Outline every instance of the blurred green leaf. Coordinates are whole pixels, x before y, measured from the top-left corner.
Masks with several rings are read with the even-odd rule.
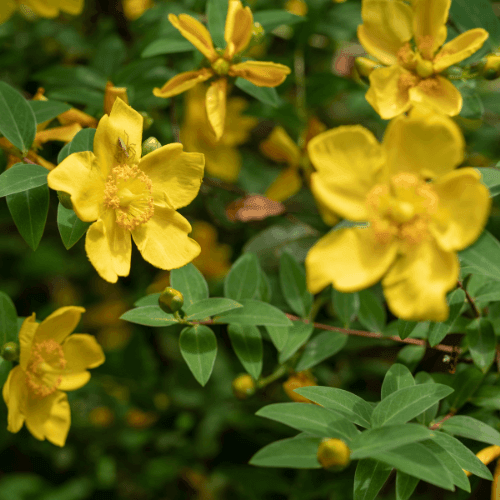
[[[491,196],[493,197],[500,194],[500,170],[497,163],[496,168],[490,167],[492,168],[480,168],[476,169],[481,173],[481,182],[489,188]]]
[[[73,154],[73,153],[89,151],[93,151],[93,146],[96,129],[90,128],[86,128],[88,129],[83,129],[78,132],[70,143],[69,152],[68,154]]]
[[[265,87],[259,87],[255,85],[249,81],[245,79],[238,77],[235,82],[235,86],[237,87],[246,93],[260,101],[264,104],[269,105],[273,107],[277,107],[281,105],[281,100],[275,88]]]
[[[70,109],[72,107],[62,102],[51,100],[44,101],[42,100],[36,101],[32,100],[27,102],[31,107],[34,113],[37,124],[54,119],[59,115]]]
[[[490,426],[474,418],[467,416],[454,416],[444,421],[441,425],[441,429],[451,434],[486,443],[500,446],[500,433]]]
[[[451,387],[456,391],[446,398],[445,403],[448,403],[450,407],[450,411],[455,414],[471,397],[474,394],[484,378],[484,374],[477,366],[462,366],[457,368],[455,376],[453,378]]]
[[[415,386],[415,381],[413,376],[409,369],[404,365],[395,362],[387,372],[382,383],[381,394],[382,400],[398,390],[407,387]]]
[[[162,54],[168,54],[186,52],[196,50],[195,46],[183,37],[177,38],[162,38],[154,41],[147,46],[141,53],[141,57],[145,58],[155,56]]]
[[[419,482],[419,479],[398,470],[396,476],[396,500],[407,500],[410,498]]]
[[[73,210],[65,208],[62,204],[58,204],[57,223],[62,242],[67,250],[76,244],[85,233],[91,224],[90,222],[81,221]]]
[[[100,90],[94,90],[94,89],[82,86],[78,87],[73,85],[69,87],[64,87],[52,90],[47,93],[47,98],[62,101],[67,101],[71,103],[91,106],[98,109],[102,109],[104,100],[104,92]]]
[[[203,299],[195,303],[184,309],[186,316],[185,320],[199,320],[241,307],[243,306],[234,300],[223,298],[206,298],[208,299]]]
[[[18,334],[17,321],[17,312],[14,304],[8,295],[2,291],[0,291],[0,333],[2,346],[8,342],[16,342]]]
[[[451,292],[447,297],[449,305],[449,316],[447,320],[443,322],[432,322],[430,323],[428,336],[429,344],[433,347],[439,344],[453,328],[453,326],[461,311],[465,301],[465,293],[462,289],[458,288]]]
[[[253,325],[249,325],[229,324],[228,331],[232,346],[238,358],[247,372],[255,379],[258,379],[262,371],[263,357],[263,350],[261,334],[258,328]]]
[[[273,343],[278,351],[281,351],[285,346],[287,342],[289,333],[290,327],[279,327],[270,325],[266,325],[266,329]]]
[[[455,81],[454,83],[459,90],[462,96],[463,102],[460,114],[462,117],[473,120],[480,119],[484,113],[484,106],[480,97],[474,85],[467,81]]]
[[[18,193],[47,184],[47,180],[48,170],[39,165],[31,164],[17,163],[0,175],[0,197],[1,197]]]
[[[138,307],[143,306],[158,306],[159,304],[159,298],[161,294],[160,292],[156,293],[155,293],[147,295],[139,299],[135,302],[134,301],[134,306]]]
[[[225,47],[226,43],[224,37],[226,17],[228,8],[228,2],[225,0],[208,0],[206,4],[206,12],[208,24],[208,29],[209,31],[215,46],[219,48]]]
[[[57,160],[58,164],[62,162],[70,153],[69,152],[71,144],[71,142],[66,144],[61,148],[61,149],[58,154]]]
[[[382,462],[371,459],[360,459],[357,465],[354,480],[354,500],[375,500],[375,499],[387,480],[393,468]]]
[[[134,323],[147,326],[160,327],[168,326],[179,323],[172,314],[165,313],[158,305],[148,305],[135,308],[128,311],[121,315],[120,318],[121,319]]]
[[[487,318],[476,318],[466,327],[467,341],[472,358],[476,366],[486,373],[492,364],[495,358],[496,348],[496,338],[492,323]]]
[[[373,292],[369,290],[365,290],[358,292],[360,302],[358,316],[360,322],[371,331],[376,332],[380,332],[384,329],[386,321],[386,312],[381,302]]]
[[[305,272],[290,253],[285,252],[281,255],[280,262],[280,266],[279,275],[282,293],[291,309],[302,318],[306,317],[311,309],[313,297],[307,288]]]
[[[67,86],[75,85],[76,82],[81,85],[101,90],[105,89],[107,81],[106,77],[100,72],[88,66],[79,65],[71,66],[64,66],[52,66],[38,72],[33,76],[38,80],[42,81],[46,84],[61,86]]]
[[[418,322],[414,321],[407,321],[399,319],[398,320],[398,333],[399,337],[403,340],[407,338],[408,338],[415,328],[417,326]]]
[[[307,20],[307,17],[295,15],[286,10],[276,9],[271,9],[269,10],[264,10],[254,13],[254,22],[260,23],[266,32],[272,31],[277,27],[283,25],[293,25]]]
[[[412,345],[407,345],[400,350],[396,358],[396,362],[403,364],[412,372],[414,371],[422,360],[426,352],[426,346]]]
[[[490,386],[486,385],[479,388],[474,394],[474,397],[470,398],[470,402],[476,406],[484,408],[496,410],[500,410],[500,387],[494,386]],[[476,369],[481,375],[481,381],[483,377],[483,374],[476,367]]]
[[[214,323],[224,324],[231,323],[235,323],[243,325],[261,325],[284,326],[291,326],[292,322],[288,319],[284,313],[277,308],[269,304],[251,299],[240,299],[239,301],[244,307],[236,309],[218,316],[214,318]]]
[[[352,321],[359,311],[360,302],[358,293],[343,293],[331,288],[331,300],[336,313],[342,322],[345,328],[349,327]]]
[[[292,357],[297,351],[310,337],[314,329],[313,323],[306,323],[299,321],[294,321],[292,326],[288,329],[288,335],[286,343],[279,355],[279,363],[283,363]]]
[[[179,345],[181,353],[188,366],[196,380],[203,386],[207,383],[211,375],[217,352],[217,340],[212,330],[208,327],[204,325],[196,325],[182,329],[179,340]]]
[[[205,279],[198,269],[191,263],[187,264],[187,265],[177,269],[173,269],[170,273],[170,286],[183,294],[184,300],[184,307],[186,308],[199,301],[209,297],[208,285]]]
[[[308,342],[301,357],[298,362],[295,368],[296,371],[302,371],[313,367],[337,353],[341,351],[347,341],[348,336],[339,332],[324,331],[316,336]]]
[[[260,280],[260,269],[257,257],[251,253],[245,253],[238,258],[231,268],[224,281],[224,295],[227,297],[237,301],[241,299],[254,299],[258,292]]]
[[[416,417],[417,422],[425,426],[429,426],[436,416],[438,412],[439,408],[439,402],[436,403]],[[418,372],[415,377],[415,381],[417,384],[430,383],[435,383],[431,375],[426,372]],[[451,397],[454,393],[453,393],[447,397]]]
[[[500,281],[500,244],[494,236],[485,229],[475,244],[458,253],[463,266],[478,274],[492,278],[493,280]]]

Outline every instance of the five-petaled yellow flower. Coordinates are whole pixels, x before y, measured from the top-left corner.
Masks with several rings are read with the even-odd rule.
[[[24,321],[19,332],[20,352],[19,365],[12,369],[3,388],[3,397],[8,408],[8,431],[15,433],[21,429],[24,423],[33,436],[40,440],[46,439],[58,446],[64,446],[70,425],[70,408],[65,391],[76,390],[85,385],[90,380],[90,374],[87,370],[101,365],[105,359],[103,352],[93,336],[86,334],[71,334],[79,322],[81,315],[86,310],[80,307],[70,306],[58,309],[40,324],[35,321],[35,313]]]
[[[130,269],[132,236],[144,259],[153,265],[162,269],[179,268],[192,261],[200,252],[199,244],[187,236],[192,229],[187,220],[175,210],[190,203],[198,193],[202,181],[204,166],[204,156],[199,153],[185,153],[181,143],[166,145],[141,158],[142,116],[117,97],[109,116],[105,114],[99,122],[94,140],[94,152],[81,152],[70,155],[48,174],[49,188],[69,193],[76,214],[83,221],[94,222],[87,231],[85,247],[89,259],[102,278],[110,282],[116,282],[119,276],[128,276]]]
[[[80,14],[83,10],[84,0],[0,0],[0,24],[8,20],[14,13],[18,9],[33,13],[41,17],[48,18],[53,18],[58,16],[61,11],[74,15]]]
[[[314,194],[326,207],[350,221],[369,222],[369,227],[354,227],[335,230],[322,237],[310,250],[306,258],[307,283],[310,291],[316,293],[330,283],[340,292],[355,292],[371,286],[381,279],[388,306],[395,315],[405,320],[444,321],[449,313],[445,294],[457,284],[459,263],[456,252],[470,245],[477,239],[485,225],[490,209],[489,191],[480,181],[481,173],[470,167],[453,170],[463,161],[464,141],[458,126],[447,116],[414,108],[410,116],[397,117],[389,125],[381,145],[368,130],[360,126],[343,126],[323,133],[310,141],[308,148],[310,158],[317,171],[311,176],[311,187]]]
[[[446,78],[440,74],[449,67],[465,59],[478,50],[489,36],[483,28],[478,28],[467,31],[445,44],[447,33],[446,23],[451,0],[414,0],[410,5],[400,0],[363,0],[362,5],[363,24],[358,27],[358,38],[367,52],[387,67],[376,68],[369,74],[370,88],[365,97],[382,118],[390,119],[410,109],[412,105],[422,103],[450,116],[458,115],[462,107],[462,97],[457,88]]]
[[[252,13],[249,7],[243,8],[240,0],[230,0],[226,20],[224,37],[226,42],[225,50],[214,47],[210,34],[204,25],[189,15],[181,14],[177,16],[170,14],[168,19],[181,33],[188,40],[207,58],[210,66],[194,71],[184,72],[172,78],[161,88],[155,88],[153,92],[155,96],[166,98],[177,95],[215,76],[216,80],[211,85],[206,94],[206,108],[209,121],[218,140],[223,135],[226,110],[227,76],[243,78],[258,86],[265,87],[275,87],[281,84],[290,72],[289,68],[281,64],[271,62],[253,61],[247,61],[241,62],[241,55],[248,47],[252,37],[252,31],[254,26]]]

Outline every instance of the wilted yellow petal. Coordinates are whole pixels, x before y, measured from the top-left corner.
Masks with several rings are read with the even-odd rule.
[[[276,201],[284,201],[298,192],[302,185],[302,179],[298,172],[296,167],[289,167],[284,169],[267,189],[264,196]]]
[[[34,342],[43,342],[41,341],[52,339],[61,344],[74,330],[80,321],[81,314],[85,312],[85,308],[74,306],[67,306],[58,309],[50,315],[39,325],[34,338]]]
[[[174,96],[184,92],[190,89],[199,83],[207,80],[213,76],[214,74],[212,70],[208,68],[203,68],[196,71],[183,72],[175,76],[165,83],[165,85],[161,88],[153,88],[153,94],[157,97],[166,98]]]
[[[480,235],[486,223],[491,207],[491,200],[488,188],[480,182],[481,176],[479,171],[473,168],[461,168],[437,179],[432,185],[433,189],[439,197],[438,211],[433,216],[432,222],[429,228],[441,248],[446,251],[456,251],[461,250],[472,244]]]
[[[35,139],[35,144],[43,144],[50,141],[58,141],[66,143],[70,142],[79,131],[82,130],[82,126],[77,123],[71,124],[59,127],[56,127],[37,132]]]
[[[347,293],[358,291],[371,286],[378,282],[388,269],[396,257],[399,246],[392,240],[384,245],[376,241],[372,229],[368,228],[349,228],[333,231],[322,237],[309,251],[305,261],[308,290],[312,293],[317,293],[330,283],[339,291]]]
[[[226,110],[227,78],[219,78],[211,84],[206,94],[206,109],[209,122],[216,136],[216,139],[219,140],[224,132],[224,129]]]
[[[229,73],[230,76],[238,76],[248,80],[256,86],[267,87],[275,87],[283,83],[287,76],[292,71],[288,67],[278,63],[258,61],[248,61],[230,66]]]
[[[436,54],[433,65],[434,71],[440,72],[452,65],[457,63],[467,58],[481,48],[489,36],[488,32],[481,28],[477,28],[466,31],[444,45],[438,53]]]
[[[363,0],[361,14],[362,14],[363,24],[358,27],[357,35],[360,42],[367,52],[386,65],[396,64],[397,60],[397,54],[400,48],[412,38],[412,28],[411,26],[413,15],[411,8],[405,3],[399,0]]]
[[[445,294],[455,286],[459,275],[459,262],[456,253],[442,251],[432,238],[412,248],[405,254],[400,255],[382,281],[384,292],[389,308],[395,316],[408,321],[432,321],[439,322],[444,321],[448,318],[449,310]]]
[[[240,0],[229,0],[228,10],[226,20],[224,37],[227,44],[224,56],[227,60],[231,60],[235,54],[242,52],[248,45],[252,36],[253,20],[253,16],[249,7],[243,8]]]
[[[286,132],[284,128],[280,126],[276,126],[265,140],[259,144],[259,148],[262,153],[269,158],[277,162],[286,162],[290,165],[296,166],[300,163],[301,153],[298,147]]]
[[[437,49],[445,42],[447,35],[446,23],[451,2],[451,0],[413,0],[414,13],[413,24],[414,37],[420,52],[426,59],[431,60]]]
[[[409,95],[410,101],[414,104],[422,104],[432,108],[439,112],[449,116],[453,116],[458,115],[462,107],[463,100],[460,91],[446,78],[436,75],[435,77],[422,80],[414,87],[409,90]]]
[[[182,35],[196,47],[209,61],[213,62],[218,56],[214,48],[210,34],[204,25],[189,15],[183,14],[176,16],[173,14],[169,14],[168,18],[172,25],[180,31]]]

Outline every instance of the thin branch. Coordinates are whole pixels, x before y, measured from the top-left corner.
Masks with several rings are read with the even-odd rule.
[[[436,430],[440,428],[443,422],[444,422],[455,415],[453,414],[455,413],[451,412],[448,414],[439,421],[434,424],[431,427],[430,425],[430,430]]]
[[[481,313],[476,304],[474,300],[463,285],[461,281],[457,282],[458,287],[462,289],[465,293],[467,299],[473,311],[476,318],[477,318],[481,317]]]

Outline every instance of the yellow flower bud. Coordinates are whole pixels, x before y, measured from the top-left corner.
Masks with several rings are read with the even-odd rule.
[[[70,195],[66,192],[62,191],[57,191],[57,195],[60,202],[62,206],[68,209],[73,210],[73,206],[72,204]]]
[[[7,342],[7,343],[3,345],[1,356],[7,361],[17,361],[19,360],[20,348],[18,343],[14,342]]]
[[[161,309],[165,312],[170,314],[174,313],[178,311],[183,307],[184,301],[182,293],[176,290],[171,287],[166,287],[159,297],[159,305]]]
[[[232,383],[232,387],[235,397],[242,400],[247,398],[255,393],[255,383],[251,376],[247,374],[243,374],[234,379]]]
[[[483,59],[484,64],[482,68],[482,74],[485,79],[490,80],[497,79],[500,75],[500,54],[490,54]]]
[[[149,138],[142,142],[142,155],[143,157],[148,154],[163,146],[161,144],[155,137],[149,137]]]
[[[299,395],[298,393],[294,392],[295,389],[303,387],[313,386],[317,385],[315,380],[312,376],[309,371],[304,371],[292,374],[287,381],[283,383],[283,388],[290,399],[297,402],[311,403],[311,401],[303,396]]]
[[[346,444],[342,440],[333,438],[325,438],[318,447],[317,456],[318,461],[324,469],[335,471],[341,471],[349,465],[350,461],[350,450]]]

